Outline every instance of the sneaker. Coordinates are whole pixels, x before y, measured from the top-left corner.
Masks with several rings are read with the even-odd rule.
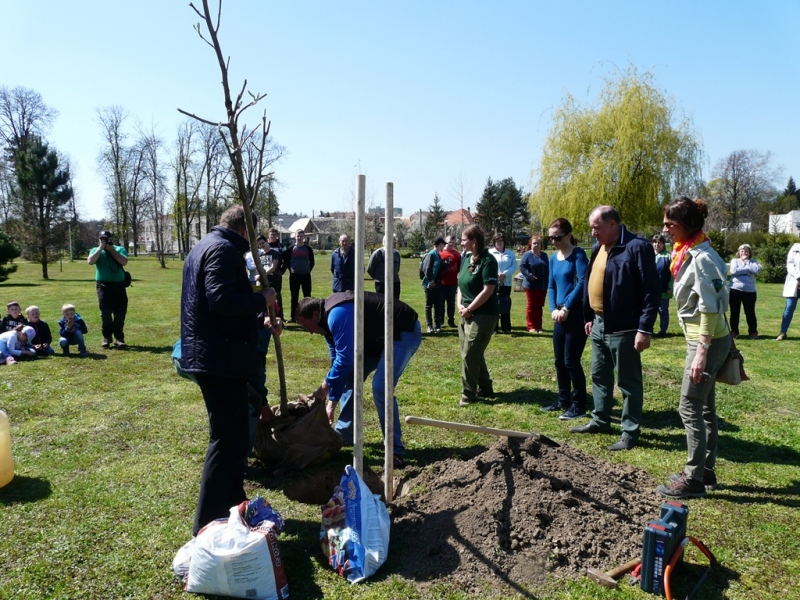
[[[81,358],[85,358],[88,357],[88,353],[87,351],[83,351],[79,353],[79,357]]]
[[[102,344],[101,343],[102,348],[107,349],[111,344],[111,340],[109,339],[104,338]]]
[[[476,395],[479,397],[485,397],[483,398],[493,397],[495,394],[493,388],[489,387],[491,388],[478,388]]]
[[[69,348],[62,348],[62,355],[64,356],[68,356],[71,354]]]
[[[427,333],[430,334],[434,333],[434,329],[432,327],[428,326],[427,329]]]
[[[703,483],[707,491],[712,491],[718,488],[718,484],[715,471],[710,469],[704,469],[703,476]],[[679,474],[674,474],[670,475],[669,480],[671,482],[675,482],[686,477],[685,473],[683,471]]]
[[[118,349],[122,349],[126,348],[126,344],[124,341],[116,340],[114,342],[114,347]]]
[[[755,340],[759,339],[757,338],[759,337],[757,332],[753,333],[752,333],[749,335],[750,339]]]
[[[474,401],[462,397],[459,404],[462,407],[470,406],[473,402]]]
[[[440,333],[441,331],[441,327],[436,327],[434,330],[435,333]]]
[[[455,328],[457,327],[456,323],[452,320],[448,322],[448,327]]]
[[[6,358],[6,362],[5,363],[6,365],[10,365],[17,364],[17,360],[10,356]]]
[[[568,409],[568,407],[562,406],[559,401],[556,401],[552,404],[541,408],[541,410],[545,412],[550,412],[563,411]]]
[[[782,331],[779,335],[778,337],[777,335],[776,341],[780,341],[788,339],[787,338],[787,334],[783,332]]]
[[[675,481],[671,481],[669,486],[658,485],[657,490],[662,496],[679,499],[688,498],[698,498],[706,496],[706,489],[703,483],[693,478],[687,476],[682,472]]]
[[[575,419],[589,417],[585,410],[579,408],[573,404],[562,414],[559,417],[560,420],[571,420]]]

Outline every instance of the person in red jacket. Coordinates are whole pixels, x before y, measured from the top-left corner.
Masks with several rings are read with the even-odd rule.
[[[458,286],[458,276],[461,265],[461,255],[456,248],[456,238],[451,235],[446,237],[446,244],[443,250],[439,253],[440,257],[444,262],[449,259],[449,264],[443,275],[442,282],[442,287],[448,323],[448,327],[456,328],[456,324],[454,320],[456,297]]]

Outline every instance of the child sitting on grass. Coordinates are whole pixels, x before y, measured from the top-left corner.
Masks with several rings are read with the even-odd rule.
[[[0,364],[16,364],[17,360],[24,356],[36,357],[36,352],[27,347],[29,340],[35,335],[35,331],[29,326],[19,325],[16,329],[0,334]]]
[[[23,315],[22,317],[21,309],[19,303],[15,301],[7,302],[7,315],[2,320],[2,327],[0,327],[0,333],[15,330],[18,325],[26,325],[29,323]]]
[[[84,335],[88,333],[87,325],[76,311],[75,305],[65,303],[62,307],[62,313],[63,317],[59,321],[59,332],[60,336],[59,343],[65,356],[70,355],[69,345],[77,345],[79,350],[79,354],[82,358],[88,356],[84,340]]]
[[[52,335],[48,324],[40,319],[40,309],[36,306],[30,306],[25,311],[29,324],[35,331],[37,335],[28,342],[33,348],[38,356],[46,356],[54,354],[54,350],[51,345],[52,341]]]

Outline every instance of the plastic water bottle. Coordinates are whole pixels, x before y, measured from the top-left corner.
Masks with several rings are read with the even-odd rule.
[[[14,466],[11,451],[11,441],[9,420],[6,413],[0,409],[0,489],[8,484],[14,477]]]

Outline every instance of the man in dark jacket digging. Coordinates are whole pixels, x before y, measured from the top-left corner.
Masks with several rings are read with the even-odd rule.
[[[309,332],[323,335],[328,343],[331,359],[331,367],[325,379],[313,395],[319,399],[328,398],[327,410],[328,418],[332,423],[336,404],[341,401],[339,418],[335,428],[347,444],[353,444],[353,404],[352,400],[355,362],[354,324],[355,320],[354,292],[349,291],[331,294],[326,300],[309,297],[300,301],[297,310],[297,322]],[[385,299],[383,294],[364,292],[364,377],[375,371],[372,386],[373,398],[384,432],[385,392],[384,319]],[[395,386],[421,342],[421,330],[417,313],[402,301],[394,300],[394,366],[393,378]],[[404,449],[402,441],[397,401],[394,397],[394,466],[402,469]]]
[[[210,438],[203,471],[193,530],[193,535],[212,520],[227,516],[230,508],[247,498],[243,488],[244,466],[248,451],[249,427],[248,378],[258,374],[260,367],[256,352],[259,324],[257,315],[266,311],[268,303],[274,304],[277,295],[272,288],[254,293],[248,277],[244,255],[249,248],[243,207],[238,205],[224,211],[219,226],[214,227],[188,254],[184,268],[181,307],[181,330],[182,364],[184,371],[194,374],[201,389],[209,416]]]

